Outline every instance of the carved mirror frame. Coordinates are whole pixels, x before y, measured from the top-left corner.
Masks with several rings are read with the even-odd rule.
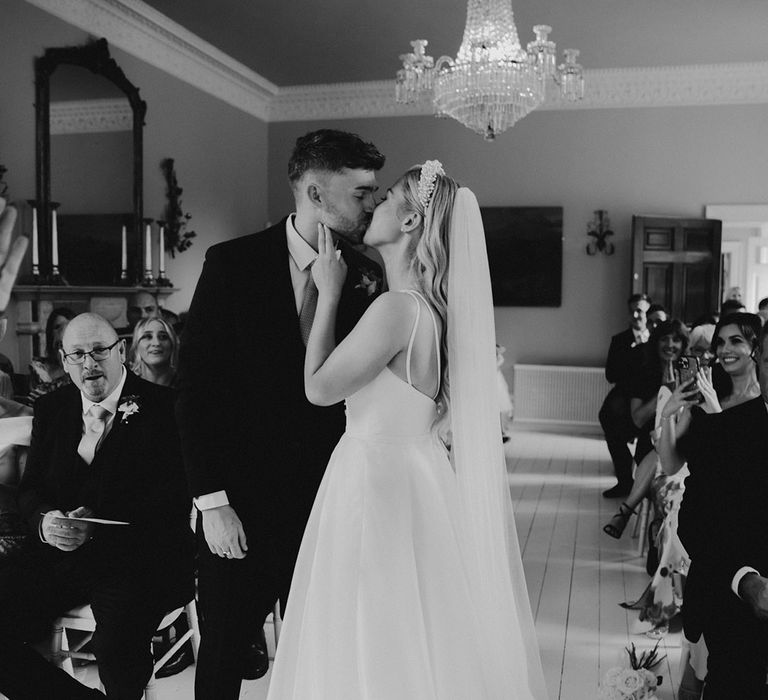
[[[141,232],[143,213],[143,130],[147,104],[139,97],[139,89],[128,80],[122,70],[110,55],[107,40],[102,38],[82,46],[51,48],[47,49],[44,55],[35,59],[36,117],[36,193],[38,216],[40,271],[43,279],[51,279],[51,158],[50,135],[50,79],[57,67],[67,64],[83,67],[109,80],[125,93],[133,113],[133,234],[138,244],[139,253],[136,258],[133,270],[127,271],[134,284],[141,280],[144,252]]]

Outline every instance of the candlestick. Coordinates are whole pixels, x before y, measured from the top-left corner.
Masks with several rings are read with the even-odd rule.
[[[127,283],[127,233],[126,226],[123,224],[121,234],[121,266],[120,279],[121,283]]]
[[[164,223],[160,223],[159,232],[159,244],[160,248],[159,253],[159,269],[160,277],[164,277],[165,268],[165,264],[164,260],[165,256],[165,245],[164,241],[165,229]]]
[[[58,249],[58,239],[57,214],[55,207],[52,211],[52,266],[57,269],[59,264]]]
[[[151,227],[152,219],[144,219],[145,227],[145,256],[144,273],[142,283],[143,286],[155,286],[156,282],[153,276],[151,245]]]
[[[58,228],[57,214],[58,202],[50,202],[52,228],[51,233],[52,248],[51,255],[51,264],[52,262],[50,283],[56,285],[67,284],[66,280],[61,276],[59,268]]]
[[[145,272],[152,272],[151,238],[151,224],[147,222],[146,226],[145,241]]]
[[[33,216],[32,223],[32,261],[33,267],[39,266],[38,236],[37,208],[33,208],[32,212]]]

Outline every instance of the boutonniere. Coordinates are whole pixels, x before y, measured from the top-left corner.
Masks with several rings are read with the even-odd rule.
[[[139,412],[140,408],[138,401],[139,397],[135,395],[131,395],[123,398],[123,399],[119,405],[117,410],[122,413],[121,423],[126,423],[131,415]]]
[[[372,270],[361,268],[360,272],[361,274],[360,280],[354,288],[364,290],[368,297],[380,291],[383,283],[382,277]]]

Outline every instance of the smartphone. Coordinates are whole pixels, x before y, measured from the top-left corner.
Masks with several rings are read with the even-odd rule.
[[[700,361],[698,357],[693,355],[681,355],[675,362],[674,370],[678,386],[686,387],[695,384],[698,370],[700,369]],[[699,402],[704,399],[700,392],[693,397],[695,401]]]

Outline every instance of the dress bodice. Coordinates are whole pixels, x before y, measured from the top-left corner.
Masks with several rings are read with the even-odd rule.
[[[399,378],[389,368],[385,368],[382,372],[346,400],[347,433],[353,436],[367,438],[405,438],[429,434],[436,417],[437,409],[434,400]]]
[[[422,295],[414,290],[404,290],[415,302],[415,317],[406,352],[406,362],[407,382],[403,380],[386,366],[371,382],[346,399],[347,434],[367,438],[400,438],[429,435],[437,414],[436,397],[429,397],[414,387],[411,378],[411,356],[417,329],[421,316],[421,304],[426,307],[434,329],[434,348],[436,353],[438,377],[440,373],[439,333],[434,313]]]

